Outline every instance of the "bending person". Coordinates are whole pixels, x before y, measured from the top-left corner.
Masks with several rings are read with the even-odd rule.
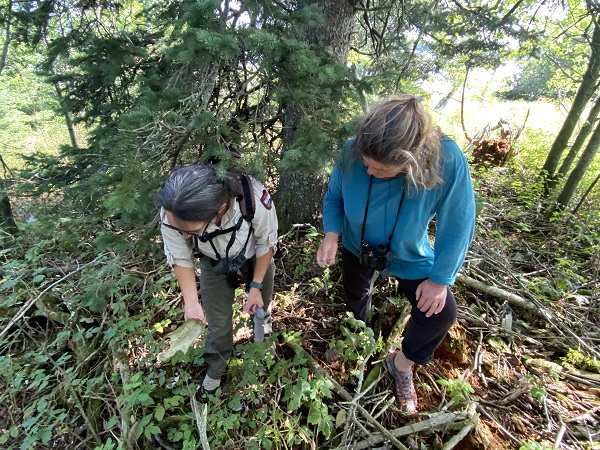
[[[184,319],[196,318],[208,325],[205,343],[205,361],[208,369],[202,384],[203,392],[214,393],[221,384],[221,377],[226,371],[233,347],[233,314],[232,310],[239,274],[245,275],[248,294],[243,306],[243,312],[253,314],[257,307],[263,307],[265,314],[264,325],[266,334],[271,332],[270,302],[272,297],[275,267],[273,257],[277,244],[277,231],[278,223],[275,208],[267,191],[258,181],[251,179],[248,191],[257,199],[253,218],[242,213],[245,202],[241,175],[229,171],[223,179],[218,176],[214,165],[194,165],[181,167],[173,172],[163,186],[159,194],[161,209],[161,230],[168,264],[172,267],[181,290],[184,302]],[[201,302],[197,293],[194,259],[195,255],[199,257]]]
[[[427,364],[456,319],[456,303],[450,288],[463,262],[474,231],[475,217],[474,193],[466,158],[453,140],[441,133],[418,98],[406,96],[399,99],[387,101],[374,107],[361,122],[356,136],[343,147],[341,160],[334,168],[324,200],[323,217],[325,237],[317,252],[317,263],[324,268],[334,264],[338,245],[338,236],[342,235],[342,275],[347,308],[358,319],[368,322],[371,308],[373,283],[378,272],[383,278],[393,275],[412,306],[411,319],[406,329],[401,349],[387,356],[384,363],[395,381],[395,397],[401,409],[410,413],[417,409],[417,398],[412,379],[413,363]],[[429,224],[435,216],[435,241],[432,249],[428,238]]]

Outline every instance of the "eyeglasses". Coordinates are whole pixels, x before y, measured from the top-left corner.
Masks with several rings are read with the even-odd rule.
[[[196,237],[202,237],[206,232],[206,231],[212,222],[212,221],[207,223],[202,231],[198,230],[184,230],[173,226],[169,224],[162,221],[161,220],[160,225],[178,232],[183,236],[185,237],[185,235]]]

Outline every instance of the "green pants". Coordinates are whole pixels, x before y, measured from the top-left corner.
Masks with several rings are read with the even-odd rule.
[[[233,312],[232,308],[235,297],[235,290],[228,283],[226,277],[226,271],[221,261],[213,266],[214,261],[207,257],[201,257],[200,262],[200,291],[202,303],[208,325],[205,342],[205,354],[204,358],[207,365],[207,375],[213,379],[219,379],[225,372],[233,349]],[[272,329],[271,309],[270,305],[273,292],[275,265],[272,259],[263,281],[262,295],[265,313],[264,328],[265,334],[271,333]],[[245,264],[240,270],[244,276],[248,273],[248,268]]]

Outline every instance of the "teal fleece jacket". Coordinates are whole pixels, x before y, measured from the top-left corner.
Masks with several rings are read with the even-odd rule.
[[[408,188],[400,212],[397,216],[400,199],[405,186],[405,177],[401,175],[391,179],[379,179],[374,177],[369,200],[368,216],[366,220],[365,239],[373,245],[386,244],[396,222],[391,248],[394,256],[390,266],[390,273],[398,278],[411,279],[428,279],[442,285],[450,285],[454,283],[457,273],[463,263],[474,232],[475,222],[475,205],[473,188],[467,160],[455,142],[445,136],[442,140],[441,157],[443,184],[430,189]],[[334,168],[324,200],[323,209],[324,232],[334,232],[342,235],[342,241],[345,248],[358,256],[370,177],[367,173],[367,168],[350,150],[352,139],[342,149],[342,160]],[[434,246],[430,244],[428,237],[429,224],[436,216]]]

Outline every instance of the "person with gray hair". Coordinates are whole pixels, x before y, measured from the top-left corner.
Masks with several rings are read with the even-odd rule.
[[[342,234],[342,275],[347,308],[358,319],[368,323],[372,301],[372,291],[377,274],[385,279],[392,274],[411,305],[411,319],[405,331],[401,349],[388,354],[383,362],[395,383],[395,397],[400,408],[407,413],[417,410],[417,397],[412,378],[413,363],[427,364],[456,319],[457,307],[450,288],[463,262],[474,232],[475,220],[474,193],[466,158],[453,140],[446,136],[437,128],[420,100],[413,96],[407,95],[375,105],[361,122],[355,138],[347,142],[342,151],[341,161],[334,167],[323,204],[324,239],[317,252],[317,263],[324,268],[334,264],[338,248],[338,237]],[[428,229],[435,218],[435,246],[430,245]],[[335,361],[337,348],[326,351],[326,359]]]
[[[251,181],[249,189],[256,200],[253,217],[246,216],[243,210],[244,194],[241,174],[231,171],[220,177],[215,166],[210,164],[184,166],[177,169],[170,175],[159,192],[159,200],[161,208],[161,230],[167,262],[173,269],[181,290],[184,302],[184,320],[195,318],[207,325],[204,359],[207,365],[207,372],[201,387],[202,392],[215,393],[221,384],[221,378],[226,371],[233,347],[233,313],[232,308],[239,275],[245,276],[247,295],[243,307],[244,313],[255,314],[260,307],[264,310],[264,331],[267,335],[272,331],[271,308],[275,268],[273,259],[278,239],[278,223],[275,207],[267,190],[255,179],[247,177]],[[199,257],[200,271],[200,302],[196,286],[195,257]]]

